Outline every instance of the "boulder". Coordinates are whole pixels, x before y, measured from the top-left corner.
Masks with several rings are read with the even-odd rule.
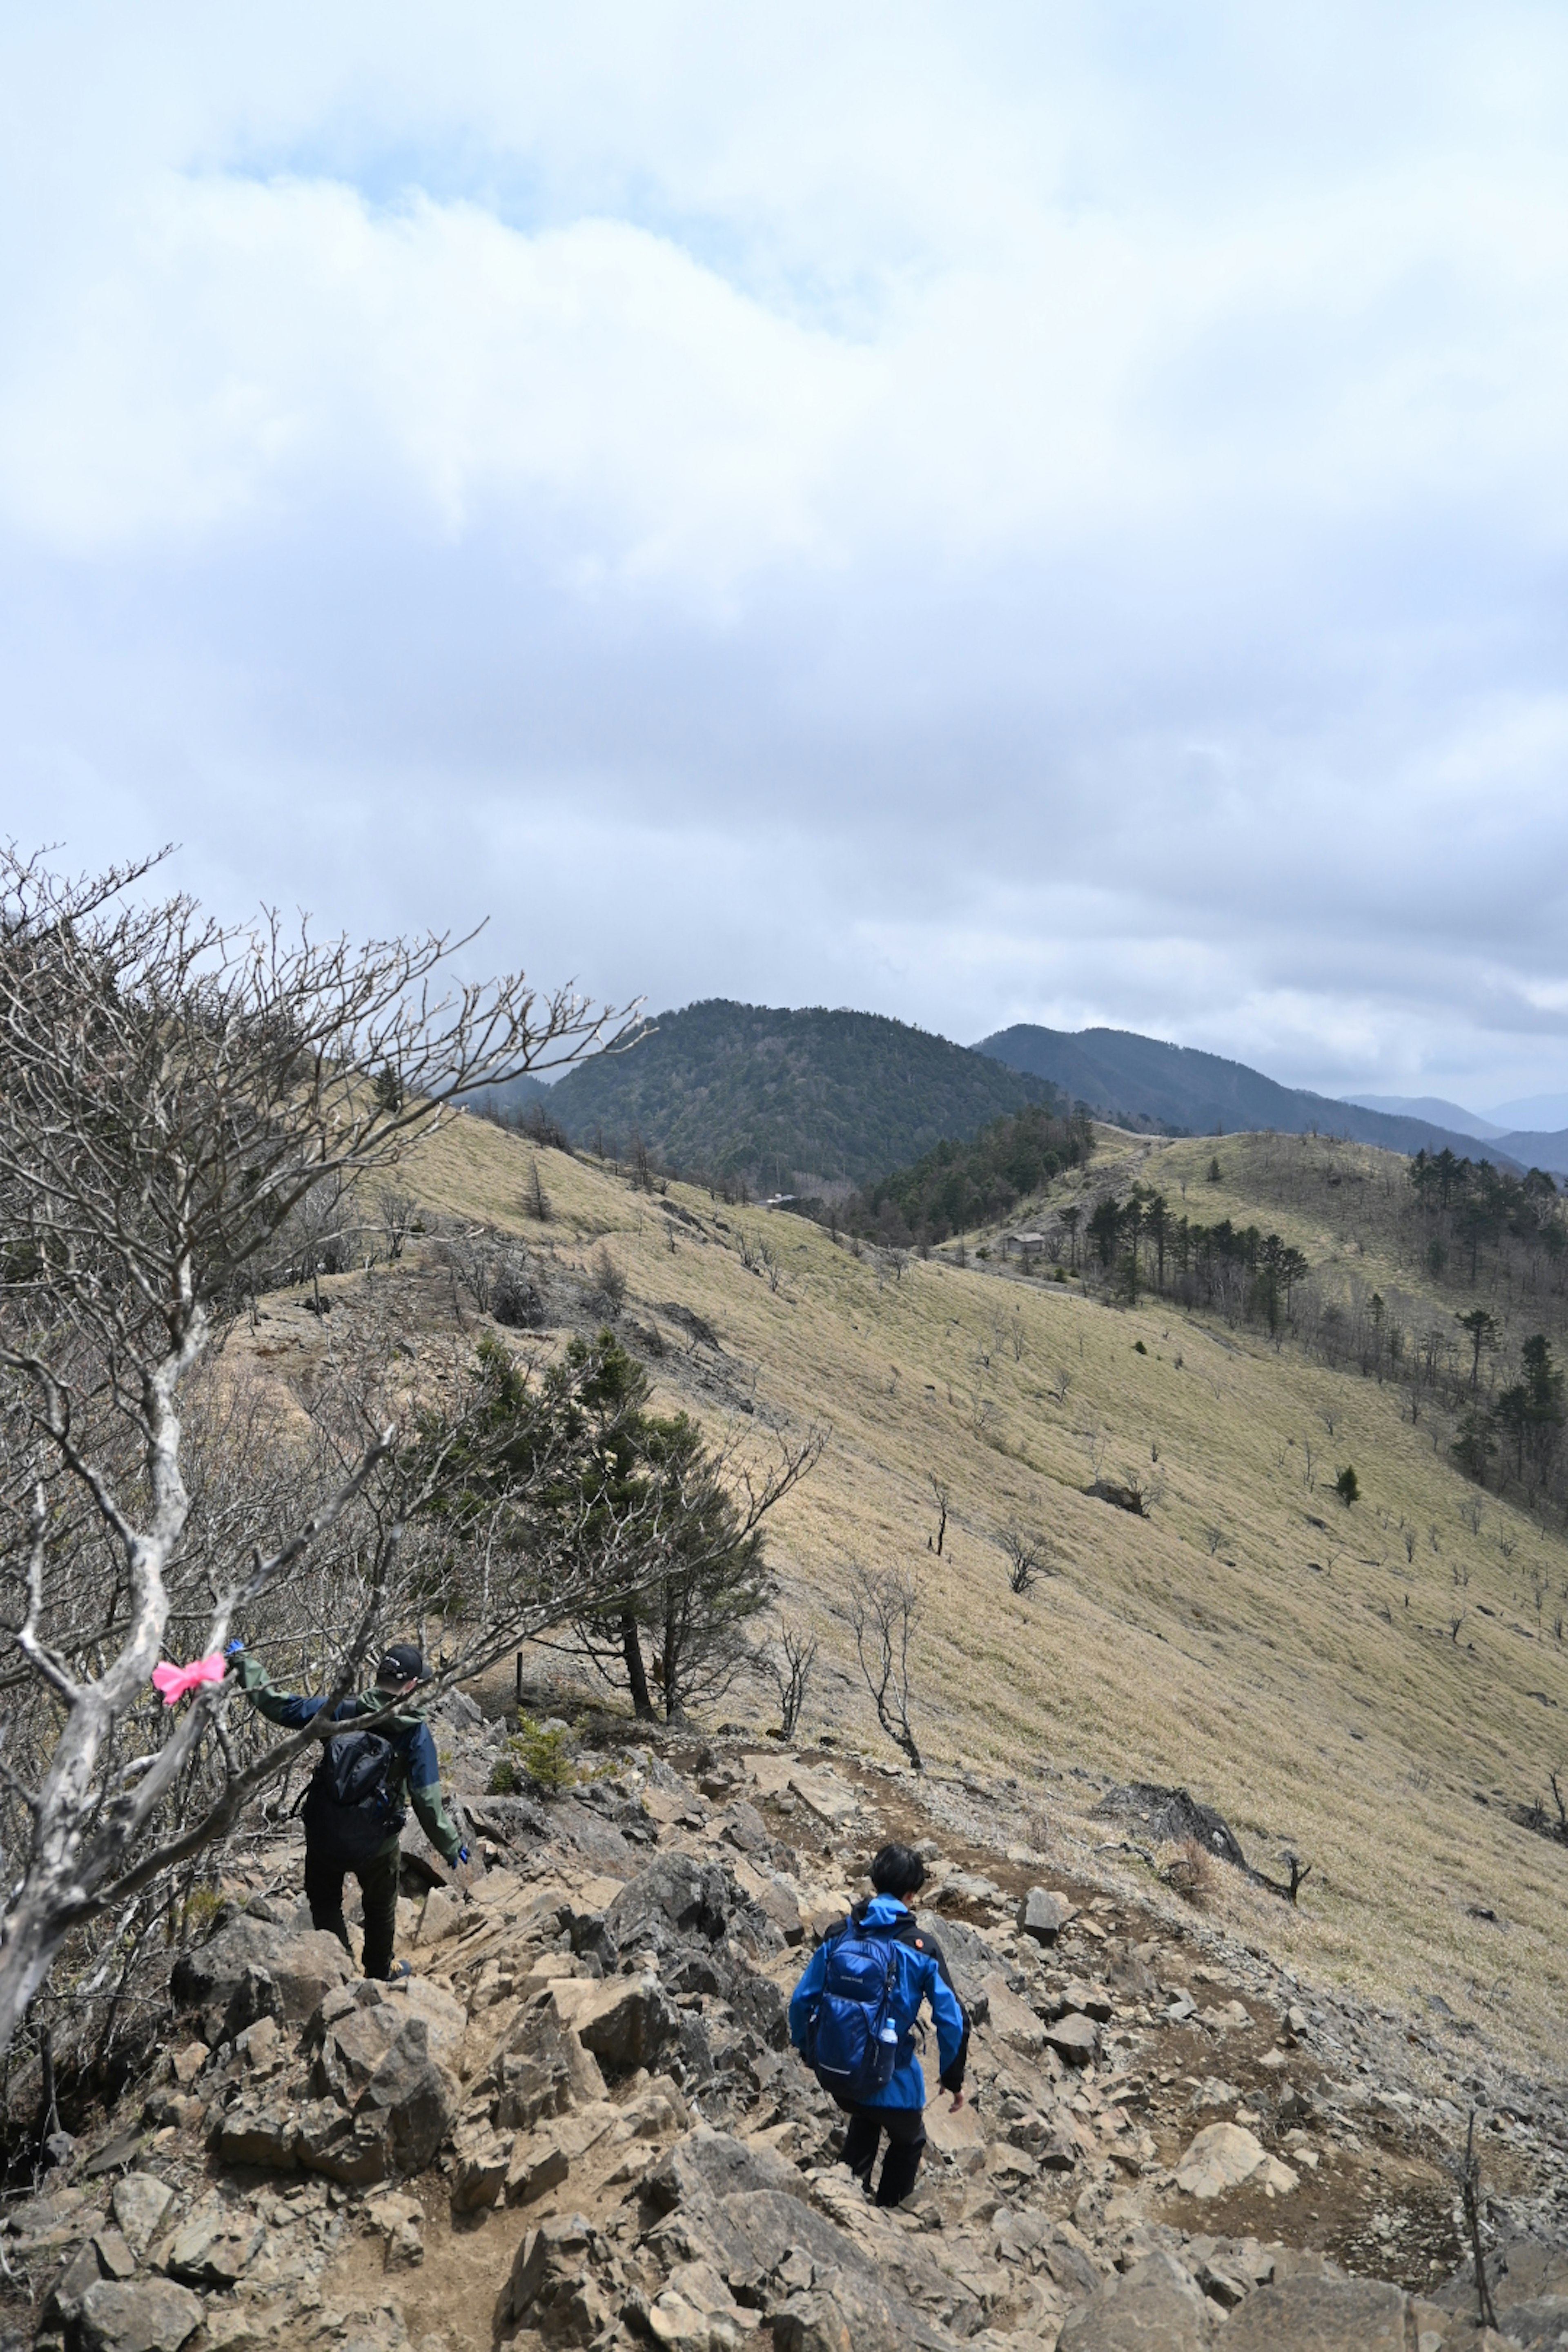
[[[377,1988],[382,2000],[399,2017],[407,2014],[425,2020],[431,2053],[442,2065],[456,2073],[468,2022],[467,2008],[448,1989],[416,1975],[404,1979],[390,1987]]]
[[[574,2104],[589,2104],[605,2099],[605,2084],[597,2062],[566,2023],[552,1987],[522,2010],[493,2054],[488,2071],[499,2095],[491,2117],[500,2128],[530,2128],[546,2116],[561,2113]]]
[[[1268,2153],[1250,2131],[1236,2124],[1217,2123],[1199,2132],[1179,2161],[1175,2174],[1175,2187],[1200,2200],[1211,2200],[1244,2185],[1269,2188],[1279,2194],[1290,2193],[1299,2184],[1299,2175]]]
[[[1063,1896],[1046,1889],[1037,1887],[1029,1890],[1020,1904],[1017,1917],[1018,1930],[1041,1946],[1053,1945],[1073,1914],[1074,1907]]]
[[[294,2168],[300,2133],[300,2110],[285,2102],[258,2104],[242,2100],[225,2113],[217,2135],[217,2152],[227,2164],[286,2170]]]
[[[1104,1987],[1086,1985],[1076,1980],[1068,1985],[1053,2005],[1059,2018],[1075,2013],[1085,2015],[1101,2025],[1110,2023],[1115,2011],[1112,1997]]]
[[[110,2201],[117,2225],[134,2255],[140,2260],[167,2216],[174,2199],[174,2191],[151,2172],[133,2172],[123,2177],[115,2186]]]
[[[589,2261],[599,2246],[596,2235],[582,2214],[557,2216],[527,2233],[517,2249],[509,2287],[509,2307],[511,2317],[526,2322],[552,2344],[588,2345],[611,2315],[604,2297],[588,2273]]]
[[[549,2190],[563,2184],[569,2175],[570,2160],[566,2150],[556,2138],[542,2131],[518,2134],[512,2142],[503,2180],[505,2202],[512,2207],[530,2203]]]
[[[185,2288],[166,2280],[149,2280],[137,2283],[100,2282],[89,2287],[82,2298],[76,2336],[81,2352],[177,2352],[202,2322],[205,2309],[198,2296]]]
[[[496,2132],[485,2121],[460,2130],[456,2137],[451,2202],[455,2211],[484,2210],[496,2204],[507,2181],[513,2149],[510,2138]]]
[[[671,2352],[736,2352],[747,2341],[754,2342],[755,2315],[737,2306],[725,2284],[710,2263],[700,2262],[676,2264],[647,2315],[648,2331],[657,2345],[671,2347]]]
[[[1226,2352],[1406,2352],[1406,2298],[1397,2287],[1375,2281],[1297,2275],[1250,2294],[1225,2328]]]
[[[1037,2053],[1046,2045],[1047,2028],[1028,2005],[1009,1989],[1002,1973],[994,1967],[980,1981],[978,1990],[986,1998],[988,2027],[1017,2051]]]
[[[786,1945],[794,1948],[803,1943],[805,1931],[795,1895],[782,1879],[742,1858],[735,1865],[736,1880],[741,1888],[781,1933]]]
[[[272,1958],[285,1939],[285,1932],[276,1925],[244,1913],[224,1924],[209,1939],[179,1954],[171,1974],[170,1988],[174,2003],[183,2011],[199,2011],[211,2029],[205,2037],[211,2043],[218,2040],[229,2002],[252,1968],[270,1973]]]
[[[700,1936],[711,1944],[723,1938],[733,1903],[724,1870],[715,1864],[703,1864],[685,1855],[661,1856],[626,1885],[605,1913],[605,1926],[620,1951],[632,1950],[641,1939],[665,1949],[672,1937]]]
[[[639,2066],[652,2068],[660,2051],[678,2032],[679,2017],[653,1976],[632,1978],[616,1977],[592,1986],[587,1998],[577,2006],[571,2025],[582,2045],[605,2064],[625,2072]]]
[[[404,2174],[417,2173],[433,2158],[457,2111],[461,2095],[458,2082],[430,2054],[428,2028],[423,2017],[409,2017],[401,2024],[396,2036],[361,2095],[354,2115],[355,2125],[369,2124],[384,2138],[393,2164]]]
[[[163,2267],[174,2277],[195,2287],[229,2287],[242,2274],[261,2246],[266,2234],[264,2227],[247,2209],[208,2205],[193,2213],[177,2231],[163,2260]]]
[[[427,1896],[422,1912],[417,1938],[418,1946],[423,1949],[443,1941],[457,1932],[464,1918],[465,1907],[460,1892],[453,1888],[436,1887]]]
[[[1080,2013],[1072,2012],[1044,2028],[1043,2040],[1068,2066],[1084,2066],[1093,2060],[1099,2050],[1099,2031],[1091,2020]]]
[[[702,2126],[676,2145],[644,2182],[643,2194],[657,2210],[668,2212],[679,2205],[700,2205],[707,2199],[720,2199],[737,2193],[767,2190],[805,2200],[810,2193],[799,2171],[762,2141],[743,2141],[728,2133]]]
[[[1123,2275],[1112,2278],[1067,2318],[1059,2338],[1059,2352],[1201,2352],[1214,2341],[1213,2311],[1185,2269],[1169,2253],[1156,2252],[1133,2264]],[[1278,2352],[1289,2338],[1270,2339]],[[1235,2339],[1228,2329],[1225,2338],[1227,2348]]]
[[[286,2025],[302,2025],[311,2016],[331,1989],[357,1979],[358,1969],[336,1937],[322,1931],[307,1930],[286,1938],[274,1952],[268,1969],[280,2000],[277,2013]]]
[[[832,1828],[844,1827],[853,1821],[859,1810],[858,1798],[845,1784],[826,1773],[796,1769],[789,1777],[788,1790],[826,1824]]]

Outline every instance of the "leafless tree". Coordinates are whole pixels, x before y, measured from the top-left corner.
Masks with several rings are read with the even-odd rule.
[[[418,1204],[414,1195],[390,1181],[381,1187],[377,1194],[376,1204],[390,1264],[400,1261],[406,1242],[419,1220]]]
[[[782,1737],[786,1743],[795,1739],[809,1691],[818,1648],[817,1638],[803,1627],[781,1617],[778,1633],[773,1643],[761,1654],[761,1667],[776,1692],[780,1706]]]
[[[1027,1595],[1037,1577],[1047,1571],[1051,1549],[1047,1538],[1016,1524],[1004,1530],[997,1539],[1007,1561],[1009,1588],[1016,1595]]]
[[[887,1736],[901,1749],[918,1772],[924,1768],[910,1721],[910,1641],[920,1612],[920,1594],[914,1578],[895,1569],[874,1570],[854,1561],[850,1566],[847,1601],[843,1612],[853,1633],[859,1664],[880,1724]]]
[[[933,1475],[929,1473],[939,1514],[935,1540],[928,1537],[928,1549],[932,1549],[939,1558],[942,1555],[949,1514],[950,1490],[947,1485]]]
[[[340,1425],[328,1476],[281,1522],[238,1507],[223,1546],[191,1550],[191,1453],[182,1418],[186,1394],[316,1189],[392,1172],[405,1149],[480,1085],[619,1042],[626,1023],[565,992],[542,999],[519,976],[487,984],[452,982],[457,942],[437,937],[361,947],[286,934],[275,917],[250,929],[225,929],[184,896],[155,902],[141,890],[154,860],[74,881],[10,850],[0,856],[0,1686],[5,1694],[5,1748],[0,1759],[0,2048],[5,2048],[72,1929],[127,1904],[163,1872],[223,1832],[291,1744],[246,1767],[226,1733],[222,1685],[206,1684],[166,1726],[142,1706],[178,1601],[205,1654],[220,1650],[236,1621],[325,1548],[348,1542],[363,1600],[325,1629],[323,1681],[346,1692],[393,1604],[407,1533],[440,1473],[362,1402]],[[222,1791],[194,1821],[171,1830],[171,1807],[197,1761],[219,1754]],[[559,1597],[525,1589],[508,1612],[514,1626]]]

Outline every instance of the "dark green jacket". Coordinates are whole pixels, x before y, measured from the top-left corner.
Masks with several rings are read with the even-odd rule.
[[[448,1864],[456,1861],[462,1841],[444,1809],[435,1743],[424,1717],[413,1713],[395,1717],[380,1727],[394,1751],[387,1776],[387,1790],[397,1805],[411,1806],[429,1842]],[[248,1698],[264,1717],[283,1727],[298,1729],[311,1722],[326,1704],[325,1698],[286,1694],[274,1689],[267,1674],[246,1652],[238,1654],[237,1677]],[[386,1701],[372,1693],[348,1698],[336,1708],[333,1720],[349,1722],[362,1716],[381,1714]],[[388,1853],[397,1849],[399,1838],[395,1832],[379,1851]]]

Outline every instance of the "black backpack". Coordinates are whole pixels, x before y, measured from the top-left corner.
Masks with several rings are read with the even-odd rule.
[[[348,1866],[369,1861],[405,1823],[406,1812],[395,1800],[387,1782],[395,1753],[391,1742],[374,1732],[354,1732],[329,1739],[306,1790],[302,1811],[308,1840]]]

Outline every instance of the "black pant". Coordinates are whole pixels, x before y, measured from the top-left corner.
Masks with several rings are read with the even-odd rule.
[[[882,2132],[887,2132],[889,2145],[875,2200],[881,2207],[898,2206],[913,2188],[926,2140],[921,2110],[910,2108],[857,2106],[841,2100],[837,2103],[851,2118],[846,2137],[843,2159],[868,2191]]]
[[[362,1889],[363,1917],[363,1976],[384,1980],[390,1975],[395,1934],[395,1908],[399,1885],[400,1852],[395,1848],[359,1864],[346,1864],[313,1847],[307,1838],[304,1885],[314,1928],[336,1935],[353,1959],[353,1953],[342,1908],[343,1883],[351,1867]]]

